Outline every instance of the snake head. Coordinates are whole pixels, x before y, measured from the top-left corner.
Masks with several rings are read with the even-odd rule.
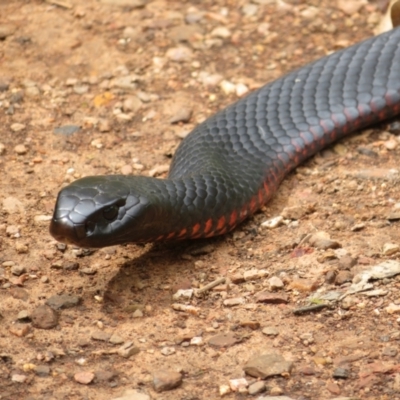
[[[133,193],[132,184],[129,184],[125,176],[113,175],[115,176],[95,176],[82,178],[63,188],[58,195],[53,216],[50,225],[50,233],[58,241],[77,245],[81,247],[102,247],[134,241],[141,241],[129,235],[129,227],[134,226],[139,233],[146,228],[146,219],[152,219],[151,207],[146,197],[142,195]],[[143,233],[139,237],[144,238]]]

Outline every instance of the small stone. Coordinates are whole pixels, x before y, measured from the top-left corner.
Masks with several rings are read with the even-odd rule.
[[[116,371],[111,369],[112,370],[104,370],[96,371],[95,374],[96,381],[103,382],[109,382],[116,378],[118,374]]]
[[[260,328],[260,323],[256,321],[242,321],[244,322],[240,322],[240,326],[245,327],[247,327],[253,330],[256,330]]]
[[[134,96],[129,96],[124,100],[123,104],[123,108],[124,112],[130,112],[137,113],[140,109],[142,107],[142,103],[138,97]]]
[[[392,357],[396,357],[398,353],[398,349],[394,347],[387,347],[383,349],[382,354],[382,355]]]
[[[185,122],[183,123],[189,122],[190,119],[192,115],[193,109],[189,106],[181,106],[177,112],[171,117],[169,123],[174,124],[181,122]]]
[[[211,33],[211,36],[214,37],[225,39],[230,37],[231,36],[231,32],[228,28],[224,27],[217,27],[213,29]]]
[[[91,383],[93,380],[95,376],[94,373],[90,372],[79,372],[74,375],[74,380],[79,383],[82,384],[86,385]]]
[[[282,216],[278,216],[273,218],[272,218],[261,223],[261,227],[272,229],[276,228],[283,224],[284,220]]]
[[[294,206],[292,207],[286,207],[282,210],[281,214],[282,218],[286,219],[295,220],[299,220],[311,211],[310,209],[304,206]]]
[[[247,281],[251,281],[259,279],[264,277],[268,275],[268,271],[267,271],[263,269],[257,270],[259,269],[253,269],[244,272],[243,276],[246,282]]]
[[[30,320],[30,315],[28,311],[27,310],[23,310],[19,312],[17,316],[17,319],[21,321],[26,321]]]
[[[284,284],[281,279],[275,276],[273,276],[268,280],[268,284],[269,284],[271,290],[273,290],[282,289],[284,286]]]
[[[149,1],[150,0],[100,0],[100,3],[118,7],[130,9],[141,8],[145,6]]]
[[[400,247],[398,244],[390,243],[385,243],[382,250],[383,254],[387,256],[390,256],[400,251]]]
[[[137,309],[132,313],[132,317],[135,318],[142,318],[144,315],[142,310],[141,309]]]
[[[13,374],[11,377],[11,381],[13,382],[20,383],[24,383],[26,381],[27,377],[26,375],[18,374]]]
[[[124,343],[124,339],[118,335],[117,334],[113,334],[109,339],[109,342],[113,344],[118,345]]]
[[[227,394],[231,393],[231,390],[230,386],[226,385],[223,385],[219,386],[219,393],[221,397],[225,396]]]
[[[174,347],[163,347],[161,350],[161,354],[165,356],[168,356],[174,354],[176,351]]]
[[[357,263],[356,259],[353,258],[349,256],[344,256],[340,258],[339,259],[339,265],[341,269],[349,270],[350,269]]]
[[[239,305],[245,304],[245,300],[243,297],[239,297],[237,298],[233,298],[224,300],[223,304],[225,305],[223,306],[231,307]]]
[[[73,86],[73,91],[77,94],[81,95],[87,93],[89,90],[89,85],[83,84],[77,84]]]
[[[172,370],[162,369],[164,370],[159,370],[154,372],[153,377],[153,382],[154,388],[156,392],[161,392],[173,389],[181,385],[182,381],[182,375],[176,371]]]
[[[110,399],[113,400],[151,400],[149,395],[143,393],[135,390],[131,390],[129,389],[124,392],[121,397]]]
[[[55,295],[49,298],[46,302],[47,305],[56,310],[70,308],[78,306],[81,302],[81,298],[78,296],[64,294],[62,295]]]
[[[53,129],[54,134],[60,134],[64,135],[69,136],[80,130],[80,126],[74,125],[67,125],[59,127]]]
[[[15,246],[16,251],[20,254],[27,254],[29,249],[27,245],[19,242],[17,242]]]
[[[327,237],[325,237],[325,233],[321,232],[316,234],[311,235],[311,236],[308,241],[310,245],[323,250],[332,249],[336,249],[342,247],[338,242],[332,240]]]
[[[263,327],[262,333],[267,336],[275,336],[279,335],[279,330],[274,327],[265,327],[264,329]]]
[[[93,332],[92,331],[91,337],[93,340],[104,341],[106,342],[110,340],[112,334],[104,331],[98,330]]]
[[[125,165],[121,167],[121,174],[124,175],[131,175],[133,171],[133,169],[131,165]]]
[[[26,273],[26,267],[17,265],[15,265],[11,267],[11,272],[13,275],[20,276],[25,273]]]
[[[336,379],[345,379],[349,378],[350,374],[350,372],[347,368],[339,367],[333,371],[332,377]]]
[[[54,327],[58,324],[58,315],[53,309],[46,305],[41,305],[33,310],[31,314],[32,324],[35,327],[41,329],[50,329]]]
[[[22,145],[18,145],[14,147],[14,151],[19,155],[23,155],[27,153],[27,149],[25,145],[21,144]]]
[[[49,376],[49,375],[51,371],[49,366],[45,365],[39,365],[35,367],[35,372],[37,376],[44,377]]]
[[[127,342],[119,348],[117,352],[121,357],[128,358],[139,353],[140,351],[140,349],[139,348],[134,346],[133,342]]]
[[[284,294],[272,293],[264,291],[265,292],[261,292],[257,293],[256,297],[256,301],[257,303],[276,304],[286,304],[288,303],[288,299],[286,295]]]
[[[240,341],[233,333],[223,333],[214,336],[209,339],[208,342],[209,345],[217,348],[230,347],[234,345]]]
[[[4,210],[11,214],[17,213],[21,213],[25,212],[25,208],[23,203],[17,198],[11,196],[4,198],[2,204]],[[7,228],[6,233],[10,236],[14,236],[15,234],[19,232],[19,228],[13,225],[9,225]]]
[[[195,336],[197,337],[193,337],[190,341],[190,345],[195,346],[199,346],[203,345],[203,338],[199,336]]]
[[[248,383],[246,379],[244,378],[239,378],[237,379],[230,379],[229,382],[230,387],[232,391],[237,392],[247,388],[248,387]]]
[[[193,54],[192,50],[187,47],[182,46],[180,47],[170,48],[166,53],[166,57],[173,61],[179,62],[183,62],[191,60],[193,56]]]
[[[18,337],[23,337],[27,335],[30,331],[30,326],[27,324],[26,324],[17,323],[10,326],[9,331],[14,335]]]
[[[248,393],[251,395],[255,395],[264,392],[266,389],[266,385],[264,381],[257,381],[249,386],[248,391]]]
[[[339,271],[335,278],[335,284],[340,286],[341,285],[347,282],[351,282],[353,278],[353,274],[349,271],[343,270],[341,271]]]
[[[13,132],[19,132],[25,129],[26,127],[26,125],[19,123],[15,123],[10,126],[10,127]],[[25,146],[22,144],[15,146],[14,150],[17,154],[21,155],[26,154],[27,150]]]
[[[246,364],[244,368],[245,373],[254,377],[258,378],[265,379],[272,376],[283,375],[287,375],[291,370],[294,362],[288,361],[284,357],[277,353],[265,353],[265,354],[251,358]]]
[[[397,305],[393,303],[390,303],[385,309],[388,314],[400,313],[400,305]]]

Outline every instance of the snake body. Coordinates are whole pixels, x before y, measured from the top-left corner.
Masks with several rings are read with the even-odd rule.
[[[269,200],[284,177],[304,160],[336,140],[358,129],[396,115],[400,113],[400,29],[397,28],[325,57],[264,86],[212,116],[199,125],[182,141],[175,154],[167,179],[117,175],[84,177],[63,188],[59,193],[49,231],[57,240],[85,247],[101,247],[123,243],[210,237],[230,231]]]

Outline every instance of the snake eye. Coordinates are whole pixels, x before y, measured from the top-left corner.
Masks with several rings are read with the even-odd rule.
[[[118,216],[118,212],[119,208],[117,205],[112,205],[103,209],[103,217],[108,220],[113,220]]]

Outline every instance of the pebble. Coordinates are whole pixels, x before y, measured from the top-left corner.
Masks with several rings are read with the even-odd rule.
[[[212,337],[208,340],[208,344],[213,347],[222,348],[226,347],[230,347],[234,345],[240,341],[233,333],[229,332],[230,333],[224,333],[216,335]]]
[[[8,212],[10,214],[23,213],[25,212],[25,208],[23,203],[17,198],[11,196],[6,198],[5,198],[2,203],[3,210]],[[19,232],[19,228],[15,226],[11,225],[10,224],[7,228],[7,231],[11,232],[10,233],[6,233],[10,236],[15,236],[13,235]],[[12,227],[16,228],[18,232],[12,232]]]
[[[128,358],[139,353],[140,351],[140,349],[139,348],[134,346],[133,343],[134,342],[127,342],[119,348],[117,352],[121,357]]]
[[[56,134],[60,134],[64,135],[69,136],[80,130],[80,126],[74,125],[67,125],[63,126],[54,128],[53,133]]]
[[[353,274],[350,271],[342,270],[343,271],[339,271],[335,278],[335,284],[339,286],[347,282],[351,282],[353,278]]]
[[[150,0],[100,0],[100,4],[101,3],[113,6],[118,6],[118,7],[131,9],[140,8],[144,7],[149,1]]]
[[[400,247],[398,244],[390,243],[385,243],[383,246],[383,247],[382,251],[384,255],[389,256],[399,252],[400,248]]]
[[[0,155],[4,155],[6,151],[6,148],[4,144],[2,143],[0,143]]]
[[[224,303],[223,301],[224,306],[231,307],[239,305],[245,304],[245,298],[241,297],[236,297],[238,298],[233,298],[224,300]]]
[[[279,330],[277,328],[273,327],[265,327],[264,329],[263,327],[262,333],[267,336],[275,336],[279,335]]]
[[[173,61],[180,62],[190,61],[192,59],[193,55],[193,51],[187,47],[181,46],[180,47],[176,47],[168,49],[165,55],[169,59]]]
[[[132,313],[132,317],[135,318],[142,318],[144,315],[142,310],[141,309],[137,309]]]
[[[257,381],[249,386],[248,391],[249,394],[251,395],[255,395],[263,392],[266,390],[266,386],[265,382],[261,381]]]
[[[102,341],[107,342],[109,341],[111,337],[111,333],[106,332],[104,331],[98,330],[93,332],[92,331],[91,338],[94,340]]]
[[[214,37],[225,39],[230,37],[232,34],[230,30],[228,28],[224,27],[215,27],[211,32],[211,36]]]
[[[27,245],[19,242],[18,241],[15,245],[15,250],[20,254],[27,254],[29,249]]]
[[[124,392],[121,397],[110,399],[113,400],[151,400],[150,396],[141,392],[135,390],[131,390],[129,389]]]
[[[223,76],[219,74],[210,74],[205,71],[203,71],[199,73],[198,78],[199,82],[201,82],[204,86],[211,87],[216,87],[223,80]]]
[[[50,329],[55,327],[58,323],[58,314],[50,307],[46,305],[41,305],[33,310],[31,313],[32,324],[35,328],[44,329]]]
[[[231,393],[231,389],[229,385],[220,385],[219,388],[219,393],[221,397],[222,397],[230,393]]]
[[[123,108],[124,112],[130,112],[137,113],[140,109],[142,107],[142,103],[140,99],[138,97],[134,96],[129,96],[124,100],[123,104]]]
[[[18,337],[23,337],[27,335],[30,331],[30,326],[27,324],[26,324],[17,323],[10,326],[9,331],[14,335]]]
[[[89,90],[89,85],[81,84],[77,84],[73,86],[73,91],[77,94],[81,95],[87,93]]]
[[[268,283],[271,290],[274,290],[281,289],[284,287],[284,283],[282,281],[279,277],[274,276],[269,279],[268,278]]]
[[[37,365],[35,369],[35,373],[37,376],[44,377],[49,376],[51,371],[50,367],[46,365]]]
[[[20,383],[24,383],[26,381],[27,377],[26,375],[18,374],[15,374],[11,375],[11,381],[13,382]]]
[[[254,377],[258,378],[265,379],[272,376],[280,375],[284,375],[289,374],[293,366],[293,362],[287,360],[281,355],[277,353],[265,353],[265,354],[251,358],[246,364],[243,369],[245,373]]]
[[[20,276],[25,273],[26,273],[26,267],[17,265],[13,265],[10,270],[13,275]]]
[[[133,167],[130,165],[125,165],[121,167],[121,174],[124,175],[131,175],[133,171]]]
[[[199,346],[203,345],[203,338],[199,336],[195,336],[197,337],[193,337],[190,341],[190,345],[195,346]]]
[[[28,311],[26,310],[22,310],[18,313],[17,318],[18,320],[22,321],[26,321],[30,320],[30,315]]]
[[[231,94],[236,93],[236,85],[233,83],[226,80],[222,80],[224,81],[221,81],[220,86],[223,92],[227,95]]]
[[[308,240],[309,244],[312,246],[322,250],[332,249],[336,249],[342,247],[339,243],[330,239],[325,232],[318,232],[318,233],[311,235]]]
[[[390,303],[385,309],[388,314],[400,313],[400,305],[397,305],[393,303]]]
[[[164,369],[153,372],[153,382],[154,388],[156,392],[161,392],[173,389],[181,385],[182,381],[182,375],[178,372],[168,369]]]
[[[176,351],[174,347],[163,347],[161,350],[161,354],[165,356],[168,356],[174,354]]]
[[[124,343],[124,339],[118,335],[117,334],[113,334],[109,339],[109,342],[112,344],[118,345]]]
[[[174,124],[181,122],[185,122],[183,123],[189,122],[190,119],[192,115],[193,109],[189,106],[183,106],[179,108],[179,110],[170,118],[169,123]]]
[[[273,218],[272,218],[261,223],[261,227],[272,229],[276,228],[283,224],[284,220],[282,216],[278,216]]]
[[[93,380],[95,376],[94,373],[90,372],[79,372],[74,375],[74,380],[79,383],[82,384],[86,385],[91,383]]]
[[[286,295],[284,294],[271,293],[266,291],[261,292],[257,293],[256,297],[256,301],[257,303],[276,304],[286,304],[288,303],[288,299]]]
[[[237,379],[230,379],[229,382],[230,389],[235,392],[237,392],[248,387],[248,381],[244,378],[239,378]]]
[[[70,308],[78,306],[81,302],[82,299],[79,296],[63,294],[64,295],[54,295],[49,298],[46,302],[47,305],[56,310]]]
[[[13,132],[19,132],[25,129],[26,127],[26,125],[19,123],[13,123],[10,127]],[[17,153],[18,154],[24,154],[26,153],[26,149],[24,145],[16,145],[14,149]]]
[[[243,275],[244,280],[247,281],[252,281],[257,280],[264,277],[268,275],[268,271],[264,269],[259,269],[261,270],[255,269],[250,269],[252,270],[245,271]]]

